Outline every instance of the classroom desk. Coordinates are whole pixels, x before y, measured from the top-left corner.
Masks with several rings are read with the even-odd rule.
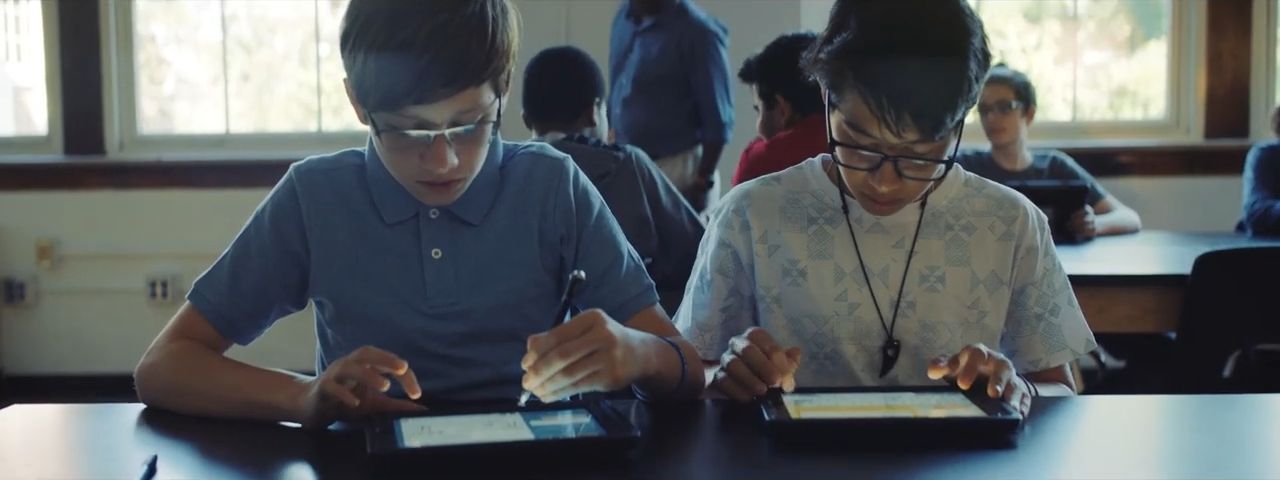
[[[1186,283],[1196,257],[1211,250],[1247,246],[1280,245],[1280,239],[1259,239],[1231,233],[1189,233],[1158,231],[1143,231],[1135,234],[1103,237],[1078,245],[1058,245],[1056,249],[1087,320],[1095,333],[1155,333],[1176,331]]]
[[[576,464],[553,470],[522,470],[502,461],[489,462],[487,473],[468,471],[457,475],[468,478],[491,475],[507,478],[564,478],[747,479],[913,477],[940,478],[1163,478],[1280,478],[1280,394],[1260,395],[1148,396],[1092,396],[1041,399],[1034,405],[1017,447],[1001,449],[931,449],[860,451],[846,449],[800,450],[779,447],[760,433],[754,410],[712,400],[650,411],[632,401],[620,401],[646,433],[632,458],[588,468]],[[413,465],[410,470],[389,472],[366,459],[360,430],[309,432],[281,425],[208,420],[149,409],[137,404],[14,405],[0,411],[0,478],[138,478],[144,459],[158,453],[158,478],[217,479],[427,477],[440,472],[429,464]]]

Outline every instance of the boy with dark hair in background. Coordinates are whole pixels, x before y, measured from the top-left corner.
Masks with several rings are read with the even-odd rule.
[[[742,82],[752,87],[758,137],[751,142],[742,153],[733,181],[737,185],[758,177],[783,170],[825,152],[827,148],[822,98],[818,85],[800,65],[804,53],[816,41],[817,35],[811,32],[795,32],[778,37],[757,54],[745,60],[738,74]]]
[[[674,312],[680,302],[704,229],[703,223],[677,190],[643,151],[632,146],[606,144],[608,121],[603,78],[598,66],[585,51],[571,46],[546,48],[531,59],[524,71],[523,121],[534,133],[533,141],[542,141],[569,155],[599,191],[617,220],[627,238],[639,254],[655,284],[665,310]]]

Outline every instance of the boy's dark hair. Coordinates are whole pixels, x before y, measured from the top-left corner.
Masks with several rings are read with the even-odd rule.
[[[1273,111],[1271,117],[1271,124],[1272,132],[1278,137],[1280,137],[1280,104]]]
[[[1017,70],[1010,68],[1005,63],[1000,63],[993,67],[988,74],[985,84],[994,84],[1006,86],[1012,90],[1016,99],[1024,105],[1024,113],[1028,109],[1036,107],[1036,92],[1034,86],[1028,77],[1023,73]]]
[[[804,54],[817,40],[817,34],[812,32],[796,32],[783,35],[770,42],[761,52],[746,59],[738,73],[739,80],[749,85],[755,85],[765,108],[771,110],[775,107],[775,95],[779,95],[790,103],[799,116],[804,116],[820,112],[823,106],[820,89],[807,72],[801,68],[801,61]]]
[[[469,89],[488,83],[500,94],[506,89],[514,63],[518,42],[518,13],[508,0],[351,0],[342,22],[340,40],[340,49],[347,76],[357,102],[368,111],[393,111],[407,106],[433,103]]]
[[[914,126],[923,139],[937,140],[959,126],[976,101],[990,65],[990,53],[982,23],[965,0],[895,0],[891,1],[837,0],[831,11],[828,25],[806,57],[805,68],[837,99],[850,90],[861,97],[883,126],[896,135],[902,135],[907,127]]]
[[[605,83],[601,71],[596,63],[585,51],[573,46],[561,46],[544,49],[533,57],[524,69],[523,112],[527,121],[534,125],[549,127],[569,127],[592,107],[596,99],[603,99],[605,94]]]

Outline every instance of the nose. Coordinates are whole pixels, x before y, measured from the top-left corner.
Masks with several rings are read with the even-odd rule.
[[[433,175],[444,174],[455,168],[458,164],[458,159],[454,149],[442,134],[433,139],[432,143],[419,151],[419,161],[426,171]]]
[[[895,167],[889,159],[885,159],[875,171],[869,172],[868,176],[868,180],[871,186],[879,193],[885,193],[895,190],[902,184],[902,180]]]

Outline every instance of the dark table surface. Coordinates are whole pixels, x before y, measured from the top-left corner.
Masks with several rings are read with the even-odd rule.
[[[144,461],[155,452],[159,457],[157,478],[235,479],[240,478],[378,478],[408,476],[423,478],[495,476],[506,478],[634,478],[765,479],[907,477],[952,478],[1234,478],[1280,478],[1280,395],[1144,396],[1088,396],[1060,399],[1039,399],[1015,448],[973,449],[908,448],[869,450],[784,448],[762,435],[754,410],[713,401],[650,410],[632,401],[619,402],[641,424],[646,436],[629,458],[592,466],[571,465],[555,469],[523,467],[510,459],[494,458],[479,470],[464,470],[442,475],[432,462],[415,462],[391,471],[365,457],[363,433],[358,430],[311,432],[283,425],[221,421],[184,416],[131,404],[16,405],[0,410],[0,478],[138,478]]]
[[[1155,231],[1143,231],[1135,234],[1101,237],[1082,244],[1060,244],[1055,247],[1066,272],[1074,283],[1099,283],[1111,280],[1145,280],[1155,282],[1184,282],[1189,275],[1196,257],[1203,253],[1217,249],[1252,246],[1280,245],[1280,238],[1254,238],[1232,233],[1198,233]]]

